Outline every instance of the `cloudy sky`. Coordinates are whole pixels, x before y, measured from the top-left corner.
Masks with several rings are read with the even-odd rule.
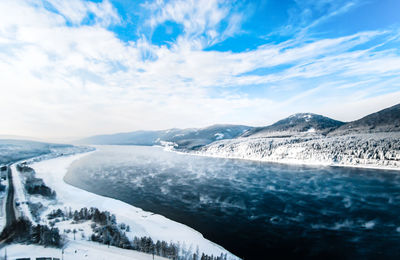
[[[75,137],[106,133],[123,132],[141,129],[158,129],[208,126],[215,123],[266,125],[296,112],[313,112],[346,121],[355,120],[367,114],[400,102],[400,0],[267,0],[253,1],[193,0],[151,1],[115,0],[92,1],[72,0],[0,0],[0,103],[1,121],[0,134],[6,134],[53,138],[62,137]]]

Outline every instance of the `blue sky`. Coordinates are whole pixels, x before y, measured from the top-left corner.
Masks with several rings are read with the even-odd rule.
[[[201,127],[217,123],[266,125],[297,112],[313,112],[344,121],[354,120],[400,101],[400,0],[281,0],[235,1],[203,0],[194,1],[172,0],[137,1],[117,0],[88,1],[78,0],[17,0],[13,1],[0,1],[0,74],[2,90],[0,105],[4,123],[0,133],[41,137],[75,137],[104,133],[124,132],[141,129],[163,129],[177,127]]]

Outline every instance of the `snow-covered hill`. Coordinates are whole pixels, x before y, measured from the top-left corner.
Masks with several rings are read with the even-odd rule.
[[[345,123],[322,116],[308,113],[297,114],[281,120],[270,126],[254,128],[249,130],[239,137],[234,139],[217,141],[202,147],[195,152],[202,155],[256,160],[289,163],[316,164],[350,166],[389,168],[400,169],[400,104],[399,104],[349,123]]]
[[[72,145],[56,144],[24,140],[0,139],[0,164],[5,164],[23,159],[29,158],[40,155],[52,153],[52,151],[65,149],[72,148]]]
[[[240,138],[236,139],[219,141],[203,147],[195,153],[202,155],[231,158],[235,158],[286,163],[313,164],[368,167],[391,168],[400,170],[400,132],[392,133],[356,134],[355,135],[335,136],[326,137],[324,136],[310,136],[279,138]]]
[[[341,135],[359,133],[366,133],[389,132],[396,132],[400,131],[400,104],[387,108],[372,114],[366,116],[358,120],[347,123],[338,128],[330,133],[330,135]]]
[[[298,113],[281,120],[269,126],[261,127],[256,127],[245,132],[241,137],[278,137],[298,135],[325,134],[341,126],[345,123],[330,118],[315,114],[311,113]]]

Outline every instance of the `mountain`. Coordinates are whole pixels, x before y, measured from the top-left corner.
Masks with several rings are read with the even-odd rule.
[[[137,131],[126,133],[122,133],[106,135],[99,135],[86,138],[77,141],[77,143],[86,144],[115,145],[151,145],[164,144],[164,142],[174,143],[177,148],[194,149],[200,147],[218,140],[236,138],[252,127],[241,125],[214,125],[204,128],[173,129],[154,131]]]
[[[17,161],[23,159],[29,158],[37,156],[51,153],[52,151],[65,149],[72,148],[72,145],[60,144],[47,143],[34,141],[24,140],[4,139],[0,139],[0,164],[4,164]]]
[[[344,122],[338,121],[324,116],[311,113],[298,113],[281,120],[269,126],[261,127],[256,127],[245,132],[241,137],[289,137],[294,135],[319,134],[325,134],[345,124]]]
[[[252,127],[240,125],[214,125],[205,128],[199,129],[187,129],[171,131],[160,137],[160,141],[165,141],[172,142],[178,145],[177,148],[195,149],[218,140],[230,139],[235,138],[239,136]]]
[[[0,140],[8,139],[11,140],[28,140],[32,141],[43,142],[43,140],[38,138],[25,136],[14,135],[10,135],[0,134]]]
[[[155,141],[161,135],[163,131],[133,131],[135,132],[121,133],[105,135],[98,135],[89,137],[75,141],[75,143],[83,144],[104,145],[153,145]]]
[[[341,135],[363,133],[391,132],[396,132],[400,131],[400,103],[391,107],[382,110],[372,114],[366,116],[358,120],[347,123],[336,129],[329,134],[331,135]]]
[[[353,122],[345,123],[321,116],[312,114],[297,114],[282,120],[270,126],[254,128],[246,132],[239,138],[217,141],[199,148],[195,153],[208,156],[247,159],[272,162],[307,164],[317,164],[343,166],[352,166],[394,169],[400,169],[400,104],[366,116]]]
[[[115,145],[172,145],[178,149],[183,149],[194,150],[217,141],[228,139],[234,139],[266,137],[275,138],[306,137],[319,137],[335,135],[345,135],[351,133],[360,133],[393,132],[400,131],[400,104],[399,104],[352,122],[346,123],[323,116],[311,113],[298,113],[281,120],[271,125],[262,127],[253,127],[241,125],[215,125],[203,128],[174,129],[154,131],[138,131],[106,135],[99,135],[90,137],[76,141],[75,143],[86,144]]]

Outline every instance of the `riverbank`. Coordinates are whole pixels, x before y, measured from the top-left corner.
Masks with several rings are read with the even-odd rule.
[[[297,165],[301,166],[322,167],[342,167],[349,168],[370,169],[381,170],[396,171],[400,171],[400,167],[389,167],[377,165],[355,164],[341,164],[328,162],[312,161],[308,161],[292,159],[293,160],[281,159],[283,160],[277,159],[276,160],[261,158],[254,158],[243,156],[232,156],[213,154],[203,153],[192,151],[185,151],[185,152],[177,150],[166,149],[165,151],[174,152],[180,154],[187,154],[195,156],[208,157],[212,158],[229,159],[240,160],[258,162],[270,163],[286,165]]]
[[[71,156],[58,158],[39,162],[30,165],[36,172],[36,176],[43,179],[48,186],[57,192],[57,200],[52,202],[40,202],[47,207],[41,214],[42,218],[53,210],[60,208],[69,208],[78,210],[84,207],[95,207],[103,211],[109,211],[116,216],[118,223],[124,223],[131,227],[131,232],[127,232],[127,236],[131,239],[135,236],[149,236],[154,240],[172,241],[181,245],[181,249],[188,250],[195,252],[198,246],[199,251],[209,255],[219,256],[222,253],[228,255],[228,259],[238,259],[226,250],[214,243],[206,239],[197,231],[189,227],[166,218],[160,215],[144,211],[121,201],[98,195],[79,189],[64,182],[64,177],[67,172],[68,167],[76,160],[88,155],[89,154],[80,154]],[[88,237],[89,227],[80,227],[82,234],[78,234],[79,239]],[[60,225],[61,230],[68,228]]]
[[[382,133],[353,135],[326,137],[316,136],[281,138],[242,138],[218,141],[203,147],[196,151],[184,151],[191,154],[210,157],[238,159],[265,162],[288,164],[318,166],[350,167],[400,171],[400,132],[394,133]],[[165,150],[171,150],[169,147]]]

